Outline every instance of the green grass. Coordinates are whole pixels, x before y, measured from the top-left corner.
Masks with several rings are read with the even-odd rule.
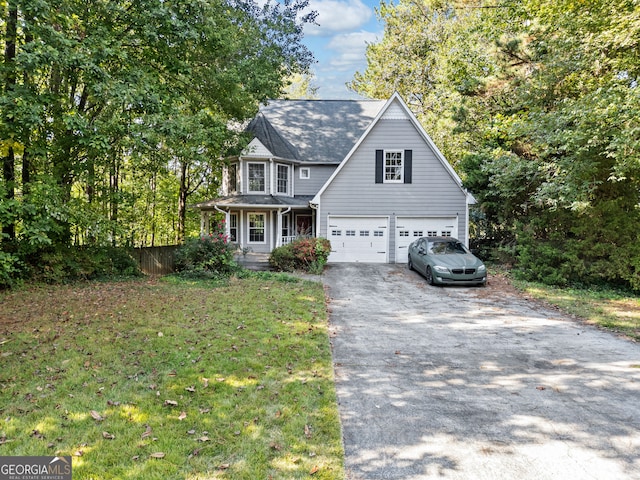
[[[636,295],[605,287],[595,288],[568,288],[554,287],[541,284],[514,280],[514,286],[534,298],[556,306],[562,311],[580,318],[590,323],[613,332],[625,335],[636,340],[640,340],[640,298]]]
[[[226,285],[178,280],[164,281],[143,280],[115,283],[94,283],[34,288],[0,294],[0,455],[72,455],[74,479],[249,479],[344,478],[343,454],[327,328],[327,313],[321,284],[275,275],[252,275],[247,278],[229,280]]]

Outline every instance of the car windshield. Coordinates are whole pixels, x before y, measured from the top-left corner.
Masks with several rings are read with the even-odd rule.
[[[457,241],[449,241],[444,240],[440,241],[430,241],[429,244],[428,251],[432,254],[440,255],[441,254],[467,254],[468,252],[464,245]]]

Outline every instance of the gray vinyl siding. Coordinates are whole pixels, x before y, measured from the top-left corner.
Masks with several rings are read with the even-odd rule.
[[[389,261],[395,262],[395,220],[397,216],[459,216],[457,237],[462,241],[466,241],[466,194],[438,159],[433,151],[414,127],[410,120],[380,119],[332,182],[322,194],[319,214],[320,236],[327,237],[327,215],[388,215],[390,219]],[[378,149],[413,150],[412,184],[375,184],[375,151]]]
[[[303,165],[296,166],[294,170],[294,177],[295,195],[315,195],[326,182],[333,173],[337,167],[337,165]],[[310,179],[300,179],[300,168],[310,168]]]

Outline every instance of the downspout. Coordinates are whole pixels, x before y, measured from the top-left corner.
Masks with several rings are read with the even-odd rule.
[[[282,228],[282,216],[287,213],[291,212],[292,208],[288,207],[286,210],[282,211],[279,208],[278,210],[276,238],[276,248],[282,246],[282,236],[281,232]]]
[[[309,204],[310,207],[314,212],[311,214],[316,218],[311,220],[315,220],[315,237],[318,237],[318,234],[320,230],[320,225],[319,220],[318,209],[319,205],[310,201]]]

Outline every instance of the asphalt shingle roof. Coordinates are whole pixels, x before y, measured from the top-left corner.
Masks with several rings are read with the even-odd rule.
[[[263,107],[247,128],[275,156],[311,163],[338,163],[343,160],[385,104],[385,101],[377,100],[273,100]]]

